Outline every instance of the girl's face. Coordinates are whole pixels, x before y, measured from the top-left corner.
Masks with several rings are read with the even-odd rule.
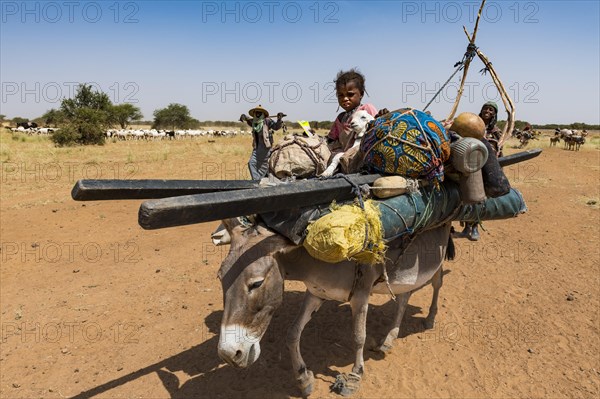
[[[360,105],[363,95],[357,87],[354,81],[349,81],[345,85],[341,85],[336,88],[338,100],[339,105],[346,111],[350,111]]]

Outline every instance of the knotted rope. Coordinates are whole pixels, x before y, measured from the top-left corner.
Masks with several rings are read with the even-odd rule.
[[[456,62],[453,67],[455,70],[447,80],[428,103],[424,108],[423,111],[427,110],[428,107],[448,84],[459,71],[463,70],[466,64],[470,63],[473,58],[477,55],[477,48],[474,43],[469,43],[461,61]]]

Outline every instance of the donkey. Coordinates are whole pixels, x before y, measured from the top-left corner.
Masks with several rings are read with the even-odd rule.
[[[442,264],[448,248],[451,253],[450,223],[418,234],[403,251],[399,248],[388,248],[386,263],[372,266],[346,261],[334,264],[313,259],[303,247],[294,245],[284,237],[257,223],[242,224],[237,218],[222,221],[231,237],[229,253],[222,263],[218,273],[223,289],[224,307],[218,350],[219,357],[234,367],[246,368],[255,362],[260,354],[260,341],[266,330],[275,311],[282,303],[284,290],[284,280],[303,281],[307,288],[301,310],[288,332],[286,339],[297,384],[305,398],[313,389],[314,375],[307,367],[300,352],[300,340],[303,329],[325,300],[349,302],[352,310],[352,334],[355,352],[355,360],[351,373],[338,375],[332,389],[345,396],[354,393],[359,387],[364,370],[363,352],[366,336],[366,322],[369,294],[398,294],[396,314],[386,336],[376,349],[385,352],[391,349],[393,340],[398,337],[401,322],[411,293],[431,281],[434,289],[433,297],[425,324],[425,328],[432,328],[437,311],[437,302],[439,290],[442,284]]]

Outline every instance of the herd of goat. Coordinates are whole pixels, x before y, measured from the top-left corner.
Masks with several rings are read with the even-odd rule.
[[[234,136],[244,134],[250,134],[250,131],[238,130],[207,130],[197,129],[175,130],[139,129],[110,129],[106,131],[106,138],[113,138],[117,140],[166,140],[190,138],[208,136]],[[31,124],[27,126],[21,124],[16,127],[5,127],[14,133],[20,133],[30,135],[49,135],[60,128],[54,128],[38,127],[37,124]]]
[[[189,138],[194,138],[208,136],[234,136],[246,134],[250,134],[250,131],[240,130],[209,130],[197,129],[175,130],[139,129],[110,129],[106,131],[106,137],[124,141],[135,140],[175,140]],[[550,137],[550,146],[553,147],[560,143],[560,139],[564,141],[564,149],[579,151],[580,147],[584,144],[588,134],[586,130],[582,131],[556,128],[554,133],[554,137]],[[49,135],[59,128],[38,127],[37,124],[30,122],[18,123],[16,127],[5,127],[14,133],[21,133],[29,135]],[[511,135],[519,140],[519,148],[525,148],[531,139],[537,139],[541,132],[529,130],[523,131],[515,129]]]
[[[560,142],[561,138],[564,142],[564,149],[579,151],[580,147],[585,143],[585,139],[589,133],[585,130],[581,131],[576,130],[562,129],[555,128],[554,136],[550,138],[550,147],[556,146]],[[538,140],[541,133],[540,131],[530,130],[526,130],[522,131],[518,129],[514,129],[512,133],[512,137],[519,139],[519,144],[518,148],[523,148],[527,146],[530,140]]]
[[[236,130],[207,130],[197,129],[175,130],[140,129],[111,129],[106,132],[107,138],[115,138],[118,140],[173,140],[189,138],[194,138],[208,136],[236,136],[242,134],[250,134],[250,131]]]
[[[578,130],[560,129],[555,129],[555,136],[550,138],[550,147],[555,146],[559,143],[561,139],[564,141],[564,148],[570,150],[579,151],[580,147],[585,143],[585,140],[588,134],[586,130],[579,132]]]

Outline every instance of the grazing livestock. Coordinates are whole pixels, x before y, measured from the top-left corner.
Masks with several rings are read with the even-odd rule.
[[[27,121],[29,122],[21,122],[17,123],[17,128],[21,127],[24,129],[34,129],[38,127],[38,124],[34,122],[31,122]]]
[[[523,148],[527,146],[529,142],[532,138],[536,138],[528,131],[521,132],[519,140],[520,144],[518,148]]]
[[[438,291],[441,285],[441,268],[447,249],[451,254],[450,228],[448,224],[420,233],[403,251],[397,248],[388,249],[386,263],[372,266],[346,261],[334,264],[313,259],[302,246],[295,246],[285,238],[260,224],[252,223],[243,223],[238,219],[228,219],[223,221],[231,240],[230,251],[219,269],[218,276],[222,285],[224,300],[224,308],[218,347],[218,355],[231,366],[242,368],[249,367],[257,360],[261,352],[260,342],[277,308],[283,303],[284,280],[303,281],[307,288],[302,309],[288,332],[286,340],[291,357],[293,373],[303,396],[309,395],[313,390],[314,376],[305,363],[300,352],[300,340],[303,329],[325,300],[349,302],[352,310],[352,334],[354,345],[354,365],[351,373],[339,375],[333,389],[344,395],[353,394],[358,388],[364,372],[363,352],[366,338],[366,321],[369,297],[372,293],[385,294],[392,293],[399,296],[396,315],[378,349],[382,351],[389,350],[393,341],[398,335],[403,315],[411,293],[432,281],[434,286],[434,295],[425,326],[432,327],[437,310]]]
[[[180,130],[173,130],[169,131],[165,130],[147,129],[111,129],[106,132],[106,137],[115,137],[120,140],[163,140],[167,139],[171,140],[175,139],[176,140],[186,138],[195,138],[208,135],[233,136],[240,134],[240,132],[231,130],[226,131],[198,130],[194,129]]]
[[[566,149],[568,148],[570,143],[570,139],[573,134],[573,133],[571,130],[567,129],[561,129],[559,132],[560,138],[563,139],[564,143],[564,148]]]
[[[23,133],[31,136],[36,134],[39,135],[50,135],[55,131],[59,128],[41,128],[36,126],[38,125],[34,123],[31,124],[37,127],[25,127],[24,128],[24,124],[20,123],[18,127],[5,127],[13,133]]]
[[[580,134],[577,130],[561,129],[559,135],[564,141],[564,149],[579,151],[580,147],[585,143],[585,138],[588,134],[586,130],[583,130]]]
[[[579,151],[581,145],[585,144],[585,137],[581,136],[572,136],[571,139],[571,144],[575,151]]]

